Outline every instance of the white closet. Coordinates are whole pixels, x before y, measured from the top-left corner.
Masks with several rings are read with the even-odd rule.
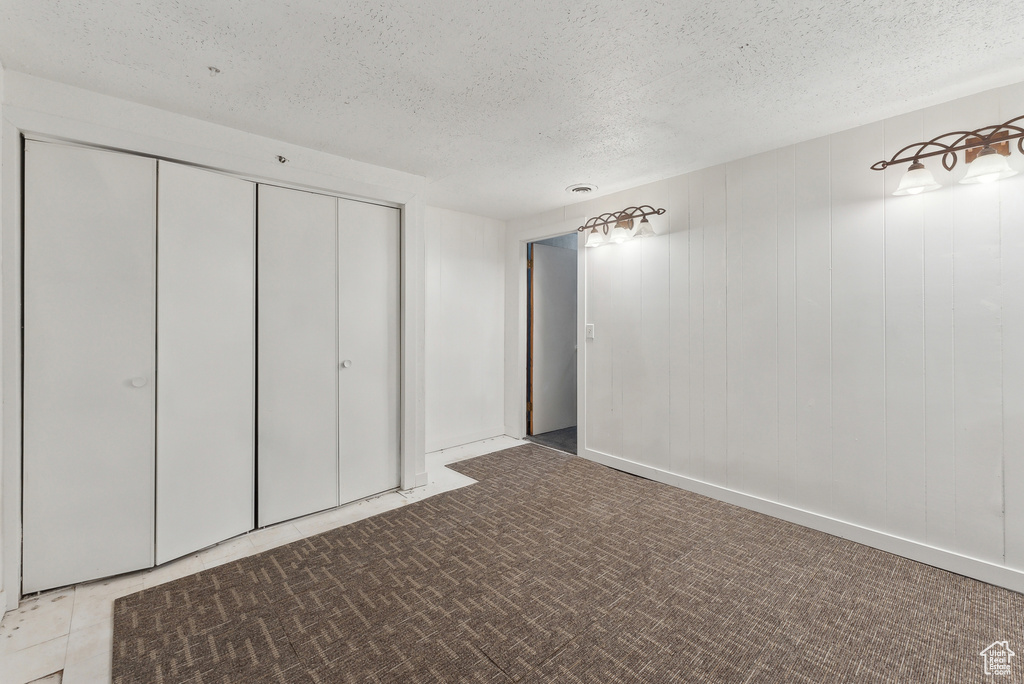
[[[262,184],[259,188],[258,305],[258,433],[258,519],[261,526],[304,515],[399,486],[399,210]]]
[[[154,559],[155,281],[156,160],[96,150],[28,142],[25,155],[24,339],[23,589],[25,593],[148,567]]]
[[[338,200],[339,354],[341,361],[339,379],[340,497],[343,504],[399,486],[400,385],[399,381],[400,301],[400,214],[397,209],[361,202]]]
[[[332,197],[260,184],[258,207],[258,453],[259,526],[263,526],[338,505],[337,367],[337,200]]]
[[[336,506],[399,486],[400,213],[397,209],[256,183],[175,163],[69,145],[28,141],[25,151],[23,593],[27,593],[145,568],[171,560],[264,525]]]
[[[156,563],[162,563],[253,529],[254,518],[255,352],[255,183],[161,160],[159,168],[157,327]]]

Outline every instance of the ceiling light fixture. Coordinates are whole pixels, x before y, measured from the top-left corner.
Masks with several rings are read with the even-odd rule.
[[[890,159],[877,162],[870,167],[874,170],[883,170],[892,165],[912,162],[893,195],[911,195],[930,191],[942,187],[920,160],[941,155],[942,166],[950,172],[959,161],[958,152],[963,151],[969,168],[960,183],[966,184],[991,182],[1016,175],[1017,171],[1010,166],[1007,160],[1011,153],[1010,140],[1017,140],[1016,148],[1024,155],[1024,127],[1024,116],[1020,116],[999,125],[986,126],[972,131],[956,131],[944,134],[925,142],[914,143],[901,149]]]
[[[576,230],[586,233],[586,247],[595,247],[611,243],[620,244],[636,237],[648,237],[656,235],[647,217],[663,214],[667,211],[663,208],[656,209],[648,205],[642,205],[638,207],[630,207],[618,212],[606,213],[588,220]],[[634,226],[639,225],[634,233]]]
[[[596,185],[589,183],[582,183],[573,185],[566,188],[566,192],[576,195],[588,194],[597,190],[598,189]]]

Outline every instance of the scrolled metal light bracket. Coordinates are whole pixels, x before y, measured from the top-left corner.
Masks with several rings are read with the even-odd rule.
[[[958,162],[957,152],[975,149],[1016,140],[1018,150],[1024,155],[1024,116],[1019,116],[999,125],[986,126],[972,131],[955,131],[938,136],[928,141],[915,143],[902,148],[890,159],[877,162],[869,168],[880,171],[897,164],[917,162],[922,159],[942,155],[942,166],[948,171],[952,170]],[[954,138],[947,143],[940,142],[948,138]]]
[[[585,232],[599,228],[605,235],[609,234],[610,226],[622,222],[628,222],[628,227],[632,229],[634,221],[649,216],[666,214],[665,208],[656,209],[649,205],[642,205],[637,207],[630,207],[618,212],[605,213],[589,219],[585,224],[577,229],[578,232]]]

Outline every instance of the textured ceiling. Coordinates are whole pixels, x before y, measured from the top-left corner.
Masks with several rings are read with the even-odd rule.
[[[596,182],[602,194],[796,142],[1000,85],[1024,80],[1024,17],[1019,0],[792,0],[667,0],[492,0],[372,2],[333,0],[0,0],[0,61],[7,68],[166,109],[343,156],[426,176],[429,203],[504,219],[524,216],[572,202],[564,187],[580,182]]]

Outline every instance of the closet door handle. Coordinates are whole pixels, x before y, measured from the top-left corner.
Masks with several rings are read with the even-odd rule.
[[[345,369],[350,368],[352,364],[352,360],[345,360],[341,362],[341,368]]]
[[[132,387],[136,388],[140,388],[146,385],[147,379],[144,377],[136,377],[131,379],[131,383]]]

